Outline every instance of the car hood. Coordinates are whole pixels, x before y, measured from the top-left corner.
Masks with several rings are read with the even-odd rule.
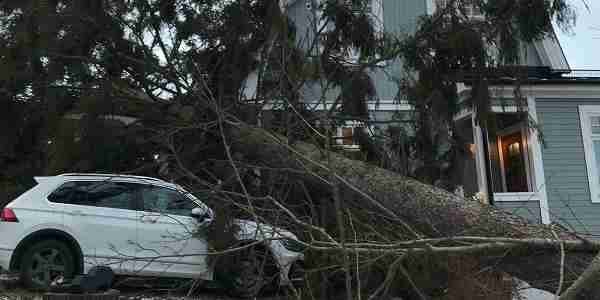
[[[258,223],[254,221],[241,219],[236,219],[235,222],[239,227],[239,239],[279,239],[286,238],[297,239],[296,235],[291,232],[287,230],[262,223]]]

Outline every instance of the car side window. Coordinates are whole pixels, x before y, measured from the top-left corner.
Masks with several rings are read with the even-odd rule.
[[[48,200],[52,202],[79,205],[123,209],[133,209],[136,197],[138,185],[130,183],[103,181],[94,182],[92,181],[67,182],[61,186],[48,196]]]
[[[175,190],[167,188],[152,186],[145,186],[142,190],[141,196],[142,198],[144,211],[158,212],[168,214],[186,216],[190,216],[191,210],[197,206],[194,202],[187,198],[179,192]]]
[[[59,187],[50,194],[47,198],[50,202],[59,203],[69,203],[69,200],[77,184],[76,182],[67,182]]]

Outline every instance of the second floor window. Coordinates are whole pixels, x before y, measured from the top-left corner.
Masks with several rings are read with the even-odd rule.
[[[472,18],[482,18],[483,14],[480,8],[476,3],[476,0],[462,0],[461,2],[464,9],[464,12],[467,17]],[[445,8],[450,4],[452,0],[434,0],[434,10],[444,9]]]
[[[383,7],[382,0],[339,0],[343,4],[347,6],[355,15],[360,15],[364,13],[368,17],[376,36],[381,36],[384,31],[384,26]],[[359,49],[351,48],[345,51],[342,55],[343,60],[349,64],[355,64],[359,63],[360,53]],[[316,14],[320,21],[318,28],[324,27],[327,23],[326,30],[332,30],[335,26],[325,18],[323,16],[321,11]]]
[[[581,129],[588,180],[591,202],[600,202],[600,105],[580,105],[579,108]]]

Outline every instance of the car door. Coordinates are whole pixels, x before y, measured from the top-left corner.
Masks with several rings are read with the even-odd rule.
[[[107,181],[74,181],[63,184],[62,188],[71,190],[68,200],[62,204],[64,213],[64,223],[75,236],[84,254],[85,271],[94,266],[100,265],[109,266],[118,274],[132,274],[135,269],[135,259],[137,235],[138,214],[136,210],[137,200],[140,185],[126,182]]]
[[[146,275],[212,279],[212,274],[207,265],[207,241],[198,231],[199,224],[197,220],[191,216],[192,209],[200,206],[179,191],[166,187],[148,185],[143,187],[140,194],[142,210],[139,220],[138,243],[140,247],[136,255],[139,259],[136,265],[138,273]]]

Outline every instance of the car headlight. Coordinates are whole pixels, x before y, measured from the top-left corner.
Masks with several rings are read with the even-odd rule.
[[[295,252],[302,252],[306,249],[305,245],[304,245],[297,240],[292,238],[284,238],[280,240],[281,243],[287,250]]]

